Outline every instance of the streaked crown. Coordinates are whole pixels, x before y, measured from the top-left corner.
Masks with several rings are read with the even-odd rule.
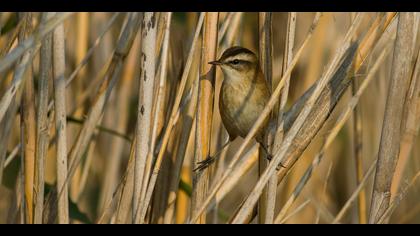
[[[222,62],[227,63],[234,60],[245,61],[253,63],[256,62],[257,58],[255,54],[253,52],[246,48],[238,46],[234,46],[224,51],[222,55],[218,61]]]
[[[219,60],[208,63],[215,65],[220,66],[224,73],[229,76],[244,76],[249,73],[254,73],[258,67],[258,60],[257,56],[253,52],[248,49],[239,46],[235,46],[225,50]]]

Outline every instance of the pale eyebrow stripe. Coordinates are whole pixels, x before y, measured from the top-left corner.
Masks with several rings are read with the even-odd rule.
[[[238,55],[232,56],[225,59],[226,61],[231,62],[235,60],[250,62],[252,61],[252,55],[244,54],[240,54]]]

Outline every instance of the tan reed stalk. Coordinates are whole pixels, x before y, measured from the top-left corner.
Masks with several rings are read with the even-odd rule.
[[[67,148],[66,125],[66,102],[65,79],[65,45],[64,24],[59,24],[53,32],[53,65],[54,87],[55,120],[55,124],[57,136],[57,191],[63,190],[63,194],[58,197],[58,224],[66,224],[70,223],[69,220],[68,186],[66,179],[68,171],[67,160]]]
[[[412,75],[409,89],[409,93],[407,95],[406,101],[404,109],[404,118],[402,126],[403,132],[401,139],[401,145],[400,152],[396,169],[391,186],[391,198],[396,194],[401,184],[402,179],[410,159],[409,158],[413,148],[413,145],[418,134],[420,127],[420,100],[417,96],[420,92],[420,48],[417,53],[414,69]]]
[[[41,224],[42,220],[44,200],[45,165],[48,147],[49,138],[48,127],[48,101],[49,97],[48,93],[49,89],[49,82],[51,78],[52,58],[52,35],[48,34],[45,38],[41,46],[40,53],[40,75],[38,89],[39,96],[38,100],[37,121],[37,128],[36,132],[37,136],[36,158],[35,187],[36,195],[34,209],[34,224]],[[52,13],[42,13],[42,22],[44,23],[55,14]]]
[[[35,158],[36,138],[36,128],[35,105],[34,99],[35,95],[34,83],[32,73],[32,68],[30,67],[26,70],[23,87],[23,95],[20,108],[21,114],[21,135],[22,150],[24,165],[24,185],[25,191],[24,195],[25,203],[25,222],[30,224],[33,223],[33,211],[34,189]],[[20,20],[24,22],[20,30],[18,37],[20,42],[24,41],[32,31],[32,13],[18,13]]]
[[[157,25],[155,13],[148,12],[144,13],[142,25],[141,58],[141,71],[139,87],[139,100],[137,116],[136,135],[137,142],[136,147],[135,161],[134,178],[133,203],[133,223],[142,223],[138,213],[141,209],[142,195],[142,191],[145,177],[145,172],[147,156],[150,146],[150,137],[152,121],[152,110],[155,73],[155,64],[156,58],[155,53],[156,31]]]
[[[363,127],[361,110],[361,103],[357,103],[359,104],[354,108],[353,112],[352,127],[352,134],[354,154],[356,185],[359,185],[363,178],[364,173],[363,162]],[[358,219],[360,224],[366,224],[367,222],[366,194],[366,190],[362,189],[359,195],[358,200]],[[352,89],[352,96],[355,96],[359,87],[359,78],[355,77],[352,81],[351,87]],[[381,17],[377,17],[378,20]]]
[[[200,78],[196,119],[197,119],[194,162],[196,163],[205,160],[209,155],[211,138],[211,134],[213,107],[214,92],[215,68],[208,64],[208,62],[216,60],[217,54],[217,47],[218,29],[217,31],[219,13],[206,13],[204,22],[203,37],[200,72]],[[209,169],[200,172],[195,173],[193,177],[193,191],[191,201],[191,210],[193,214],[197,211],[199,204],[206,198],[209,180]],[[206,217],[204,213],[200,218],[199,223],[206,223]]]
[[[147,155],[148,164],[146,169],[142,192],[145,195],[147,191],[147,183],[148,185],[151,170],[152,160],[154,160],[155,149],[156,147],[157,137],[160,132],[162,128],[161,126],[162,120],[165,116],[164,109],[165,95],[165,91],[167,88],[169,79],[167,78],[169,46],[171,21],[172,17],[172,13],[168,12],[161,17],[163,22],[162,24],[163,38],[163,46],[162,46],[160,63],[161,63],[159,72],[158,77],[155,82],[156,86],[155,90],[156,98],[154,102],[153,111],[153,118],[151,134],[151,141],[150,148]],[[141,197],[144,199],[144,196]]]
[[[369,219],[369,223],[377,223],[380,217],[389,206],[390,196],[390,190],[393,176],[397,162],[400,145],[400,129],[403,111],[403,106],[408,88],[410,78],[409,74],[411,70],[412,64],[413,49],[412,45],[414,18],[414,13],[399,13],[399,19],[397,29],[397,36],[395,44],[390,86],[388,90],[388,95],[384,117],[380,146],[378,157],[377,170],[375,176],[374,186]]]
[[[273,86],[272,77],[273,46],[272,43],[272,13],[268,12],[259,13],[258,21],[259,25],[259,56],[261,67],[268,85],[271,91]],[[273,222],[274,211],[275,205],[277,185],[277,179],[275,175],[269,182],[260,198],[258,207],[259,223],[266,223],[268,224]],[[259,174],[262,174],[266,167],[268,163],[267,157],[261,146],[259,153]],[[266,145],[270,146],[269,140],[266,140]]]

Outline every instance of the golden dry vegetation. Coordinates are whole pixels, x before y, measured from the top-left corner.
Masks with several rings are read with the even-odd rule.
[[[195,13],[80,13],[0,13],[0,223],[420,223],[420,141],[417,135],[420,125],[420,35],[419,31],[420,13],[252,13],[230,12]],[[236,45],[246,47],[256,53],[272,92],[269,102],[247,137],[234,140],[211,167],[201,172],[193,171],[198,162],[217,152],[229,137],[219,116],[219,90],[224,77],[221,71],[207,63],[220,57],[223,50]],[[269,147],[273,157],[270,161],[260,157],[258,145],[253,138],[265,117],[270,117],[272,123],[266,130]]]

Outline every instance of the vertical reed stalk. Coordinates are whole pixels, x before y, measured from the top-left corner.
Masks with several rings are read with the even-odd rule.
[[[356,185],[359,185],[362,180],[364,176],[363,169],[363,135],[362,130],[363,132],[362,122],[361,105],[359,104],[354,108],[352,124],[353,128],[353,142],[354,156],[356,175]],[[358,217],[359,223],[363,224],[367,224],[367,219],[366,196],[366,191],[362,189],[358,197]],[[352,86],[351,84],[352,91],[352,95],[355,96],[359,87],[359,80],[356,76],[352,81]],[[354,20],[354,16],[352,15],[352,21]],[[378,20],[381,17],[377,17]],[[357,60],[360,60],[359,56]]]
[[[358,104],[355,108],[353,112],[353,118],[352,122],[353,130],[353,143],[355,164],[356,174],[356,184],[359,185],[362,180],[364,176],[363,169],[363,129],[361,109],[361,104]],[[358,197],[358,213],[359,223],[363,224],[367,224],[367,219],[366,196],[366,190],[362,189]],[[359,86],[359,82],[357,77],[352,80],[352,95],[355,95]]]
[[[67,149],[66,126],[66,112],[65,69],[65,47],[64,25],[60,24],[53,32],[53,64],[54,86],[55,115],[55,119],[57,138],[57,189],[59,193],[63,188],[63,193],[58,199],[58,223],[63,224],[69,224],[69,218],[68,185],[66,181],[68,169],[67,162]]]
[[[32,75],[32,69],[30,66],[26,71],[24,84],[22,101],[21,106],[21,121],[22,145],[23,143],[22,149],[24,168],[24,184],[25,192],[24,196],[25,202],[25,223],[33,223],[34,178],[35,168],[36,130],[35,104],[34,100],[35,96],[34,83]],[[18,13],[19,17],[24,23],[19,33],[19,42],[24,41],[28,36],[32,30],[32,13]]]
[[[121,196],[118,203],[117,208],[115,215],[115,223],[119,224],[123,224],[127,223],[132,222],[132,217],[129,217],[129,212],[133,210],[132,208],[133,196],[134,174],[134,170],[135,148],[136,142],[135,137],[131,144],[128,164],[126,170],[126,178],[123,183]]]
[[[259,56],[261,68],[265,77],[266,82],[271,92],[273,86],[272,81],[272,66],[273,56],[272,33],[272,12],[264,12],[259,14],[258,20],[259,24]],[[277,185],[277,177],[273,176],[270,180],[267,186],[264,190],[259,202],[259,223],[272,223],[273,221],[275,205]],[[267,157],[262,147],[260,147],[259,154],[259,174],[262,174],[266,167],[268,163]],[[266,140],[266,147],[271,146],[270,140]]]
[[[140,215],[136,212],[140,212],[142,197],[142,191],[145,177],[145,172],[147,157],[150,147],[150,138],[152,123],[152,115],[153,97],[155,74],[155,63],[156,59],[155,55],[156,35],[156,17],[155,13],[148,12],[144,14],[142,25],[141,58],[141,70],[139,90],[139,100],[137,117],[136,134],[137,141],[136,148],[134,173],[135,179],[133,197],[133,223],[141,223]]]
[[[153,116],[150,145],[150,148],[147,155],[148,155],[147,159],[150,164],[150,168],[147,164],[146,175],[143,181],[143,186],[142,193],[146,195],[147,189],[147,183],[149,182],[149,178],[151,170],[151,165],[154,159],[154,152],[156,145],[158,134],[161,129],[161,121],[165,116],[164,112],[165,92],[169,83],[169,79],[167,78],[167,74],[169,47],[170,33],[171,19],[172,13],[168,12],[162,17],[163,25],[163,30],[164,34],[163,39],[163,44],[161,54],[161,63],[159,77],[155,82],[157,86],[156,90],[156,99],[154,102]],[[144,196],[141,197],[144,198]]]
[[[402,183],[402,179],[410,159],[409,158],[411,153],[417,136],[420,128],[420,99],[418,95],[420,94],[420,49],[417,55],[417,59],[415,64],[415,68],[412,76],[408,95],[407,96],[404,111],[403,129],[404,133],[402,134],[401,143],[401,148],[395,174],[393,180],[391,187],[391,197],[395,197]]]
[[[197,115],[195,148],[194,163],[205,160],[209,155],[209,150],[211,138],[212,117],[213,111],[214,87],[216,69],[207,63],[216,59],[217,54],[218,30],[217,31],[219,13],[211,12],[213,13],[208,12],[205,16],[203,32],[203,39],[200,72],[200,81],[199,86]],[[191,202],[192,215],[194,215],[202,202],[206,197],[209,180],[209,169],[196,173],[193,178],[193,190]],[[206,217],[204,213],[200,218],[199,223],[206,223]]]
[[[76,35],[77,39],[76,52],[75,57],[76,55],[76,63],[79,64],[81,63],[87,52],[88,45],[89,41],[89,13],[87,12],[79,12],[76,16]],[[86,70],[85,68],[80,70],[78,77],[81,78],[76,81],[76,89],[80,89],[80,92],[83,88],[83,79],[86,74]]]
[[[277,118],[277,130],[275,134],[272,152],[276,152],[279,148],[283,140],[284,134],[284,118],[285,110],[288,98],[290,83],[290,75],[285,78],[285,83],[282,91]],[[292,12],[288,14],[288,18],[286,30],[285,51],[283,59],[283,66],[282,68],[284,72],[290,65],[292,61],[293,57],[293,50],[295,38],[296,24],[296,20],[297,16],[296,12]],[[278,182],[277,175],[273,176],[269,183],[271,182],[275,183],[276,189]]]
[[[41,224],[42,220],[44,201],[45,163],[47,155],[49,136],[48,130],[49,126],[48,121],[48,110],[49,88],[49,82],[51,78],[52,58],[52,34],[46,36],[41,46],[40,59],[40,75],[38,87],[39,96],[38,100],[37,121],[37,136],[36,159],[35,186],[36,196],[34,210],[34,224]],[[53,13],[42,13],[42,22],[45,23],[48,19],[52,17]]]
[[[394,51],[393,63],[391,73],[391,78],[386,105],[380,145],[377,164],[369,219],[369,223],[377,223],[380,218],[389,206],[390,198],[390,191],[392,180],[397,162],[400,147],[401,123],[403,111],[403,106],[409,85],[412,62],[413,50],[412,43],[413,37],[414,13],[399,13],[399,19],[397,29],[397,34]]]

